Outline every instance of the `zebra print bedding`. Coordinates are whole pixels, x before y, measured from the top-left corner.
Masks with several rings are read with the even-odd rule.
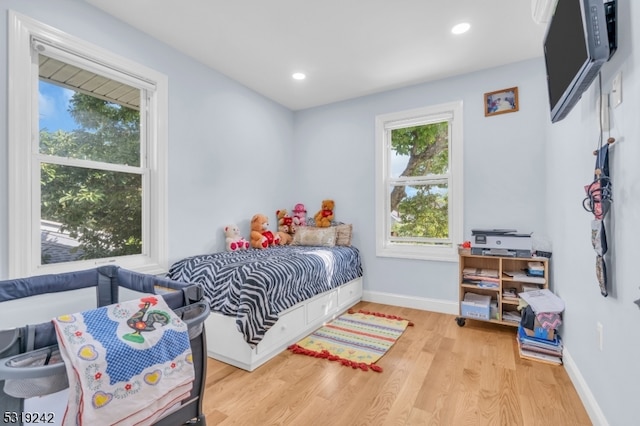
[[[251,347],[255,347],[262,339],[267,330],[275,324],[279,313],[311,297],[337,287],[363,275],[360,255],[357,248],[350,246],[320,247],[298,246],[278,246],[262,250],[256,249],[200,255],[186,258],[175,263],[170,267],[167,278],[178,281],[201,284],[210,303],[212,311],[235,317],[237,326],[246,341]]]

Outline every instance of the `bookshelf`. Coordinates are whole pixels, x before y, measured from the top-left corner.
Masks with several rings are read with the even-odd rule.
[[[539,257],[525,258],[472,255],[462,251],[459,256],[459,316],[455,318],[458,326],[464,326],[467,319],[477,320],[517,327],[520,321],[520,316],[517,308],[520,302],[517,294],[524,291],[538,289],[549,288],[548,269],[548,258]],[[530,262],[534,262],[541,276],[529,276],[526,272]],[[490,305],[488,313],[485,306],[488,295]]]

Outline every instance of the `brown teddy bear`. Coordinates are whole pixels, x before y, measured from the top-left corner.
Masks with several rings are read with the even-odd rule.
[[[251,234],[250,232],[251,247],[260,249],[268,248],[270,246],[278,245],[281,243],[279,234],[275,234],[269,230],[269,222],[267,216],[262,214],[256,214],[252,217],[251,224]]]
[[[321,210],[316,213],[314,217],[316,227],[327,227],[331,226],[331,222],[334,218],[334,214],[333,211],[335,207],[335,201],[330,199],[324,199],[321,204]]]
[[[281,209],[276,211],[276,215],[278,219],[278,233],[281,237],[281,244],[290,244],[293,239],[294,230],[293,219],[288,213],[287,209]]]

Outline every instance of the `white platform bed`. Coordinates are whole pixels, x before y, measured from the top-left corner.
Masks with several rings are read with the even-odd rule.
[[[283,246],[262,250],[252,249],[239,252],[226,252],[195,256],[174,263],[167,274],[169,278],[177,281],[201,284],[211,305],[211,314],[205,322],[208,356],[246,370],[252,371],[303,337],[309,334],[329,320],[345,311],[362,299],[363,289],[363,274],[359,252],[355,247],[347,246],[323,247]]]
[[[281,313],[279,318],[273,327],[267,331],[262,340],[255,348],[251,348],[236,327],[235,318],[217,313],[211,313],[205,324],[207,340],[207,352],[210,357],[248,371],[252,371],[280,353],[289,346],[317,329],[324,323],[347,310],[361,300],[363,289],[363,281],[361,276],[333,290],[328,291],[298,304]]]

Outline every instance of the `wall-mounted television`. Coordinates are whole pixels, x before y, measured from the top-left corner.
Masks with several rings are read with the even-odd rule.
[[[603,0],[557,0],[556,8],[548,25],[544,40],[544,48],[551,119],[554,123],[563,119],[572,109],[597,76],[603,64],[607,62],[616,49],[615,14],[616,1],[603,2]]]

